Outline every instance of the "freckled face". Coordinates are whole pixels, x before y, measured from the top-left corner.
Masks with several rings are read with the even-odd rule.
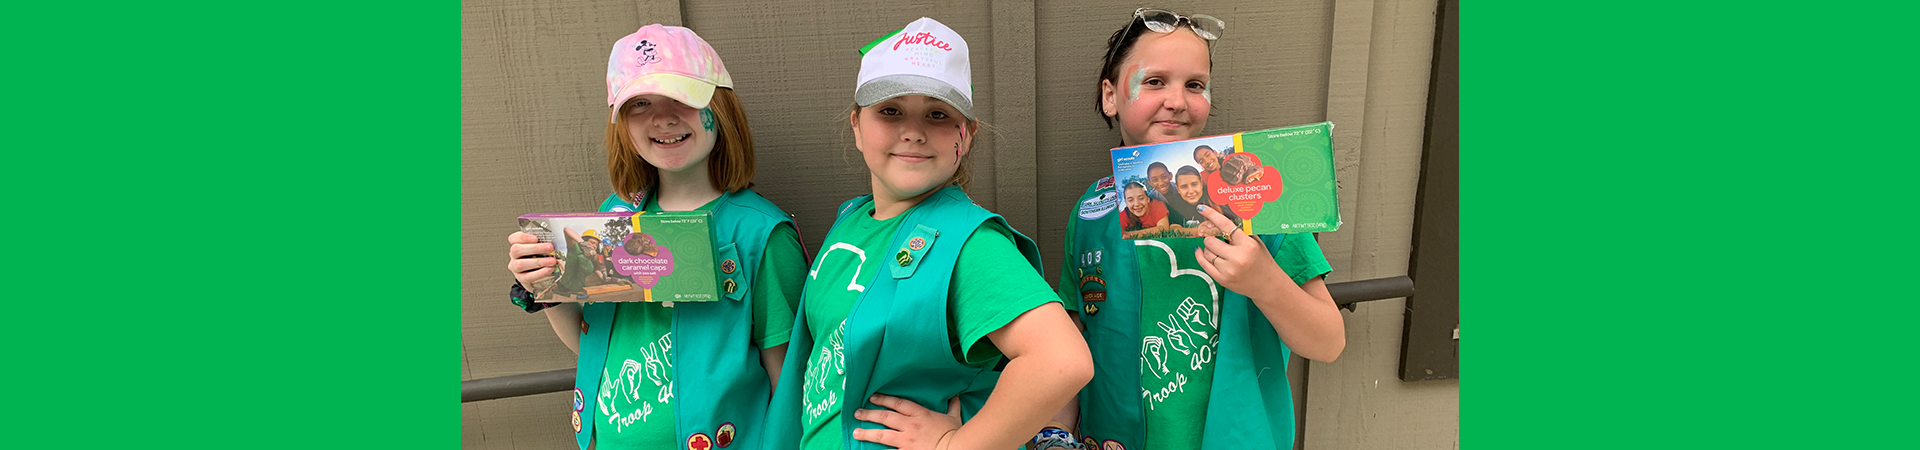
[[[704,170],[718,137],[713,129],[705,124],[711,124],[710,113],[703,109],[695,109],[665,96],[649,94],[635,97],[627,102],[622,114],[629,136],[641,158],[662,172],[679,173],[689,170]]]
[[[1110,80],[1103,80],[1103,106],[1107,114],[1118,119],[1124,145],[1138,145],[1191,138],[1204,129],[1210,110],[1208,87],[1210,80],[1210,55],[1205,41],[1186,27],[1171,33],[1144,32],[1120,64],[1119,85],[1112,85]]]
[[[851,119],[856,143],[870,172],[874,194],[897,199],[913,198],[945,185],[958,169],[961,156],[970,149],[971,134],[964,128],[970,126],[959,111],[943,101],[920,95],[908,95],[886,100],[858,110]]]
[[[1177,184],[1181,197],[1189,204],[1199,205],[1201,198],[1204,193],[1204,185],[1198,175],[1184,174],[1176,177]]]

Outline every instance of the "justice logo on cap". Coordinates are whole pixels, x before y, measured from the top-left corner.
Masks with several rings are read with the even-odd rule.
[[[908,95],[922,95],[934,98],[953,106],[969,119],[974,119],[970,63],[967,43],[957,32],[935,20],[922,17],[894,33],[868,44],[861,54],[861,64],[855,91],[856,104],[865,107],[893,98]]]

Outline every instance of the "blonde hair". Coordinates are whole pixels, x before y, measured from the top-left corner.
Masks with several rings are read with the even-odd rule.
[[[716,88],[708,106],[715,118],[716,141],[707,161],[709,179],[714,188],[724,192],[730,192],[751,187],[755,169],[753,143],[746,114],[738,98],[730,88]],[[606,127],[607,170],[614,193],[625,201],[634,202],[633,194],[652,187],[659,179],[658,169],[641,158],[627,128],[625,114],[616,114],[615,119]]]
[[[980,133],[991,131],[990,127],[983,121],[976,119],[968,119],[967,124],[970,133],[975,135],[974,139],[967,144],[968,152],[960,158],[959,164],[955,172],[943,186],[958,186],[966,190],[970,181],[970,171],[973,142],[978,142]],[[857,117],[862,108],[856,103],[852,103],[847,113],[848,117]],[[851,136],[843,135],[848,141],[852,141]]]

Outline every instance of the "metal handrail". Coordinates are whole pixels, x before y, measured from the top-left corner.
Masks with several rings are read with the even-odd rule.
[[[573,387],[575,368],[555,370],[462,381],[461,398],[462,403],[566,391]],[[1348,307],[1359,302],[1406,297],[1414,293],[1414,281],[1406,276],[1333,283],[1326,285],[1337,306]]]

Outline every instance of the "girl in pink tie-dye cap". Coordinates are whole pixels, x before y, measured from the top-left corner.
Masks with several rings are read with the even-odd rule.
[[[515,304],[530,312],[542,310],[564,344],[578,354],[571,422],[579,448],[617,449],[638,448],[757,449],[772,384],[777,380],[808,264],[790,216],[750,189],[754,171],[753,139],[729,74],[714,49],[690,29],[653,24],[616,41],[609,57],[607,75],[606,164],[613,193],[600,206],[599,211],[713,211],[717,266],[710,268],[721,281],[723,298],[712,302],[618,303],[538,303],[523,288],[555,274],[554,248],[523,232],[510,235],[510,268],[518,282],[510,292]],[[575,299],[592,302],[591,293]],[[615,247],[633,242],[607,242]]]

